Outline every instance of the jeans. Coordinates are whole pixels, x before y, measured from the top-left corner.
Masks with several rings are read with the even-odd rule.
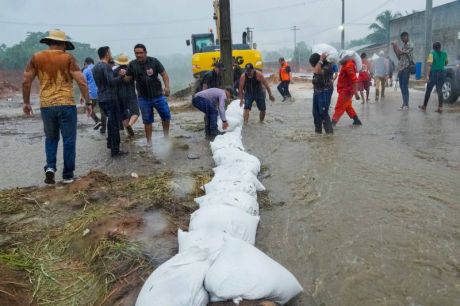
[[[105,113],[107,117],[107,146],[111,151],[112,156],[118,154],[120,150],[120,134],[121,120],[120,107],[117,101],[111,101],[107,102],[99,101],[99,106]]]
[[[171,116],[170,109],[167,100],[165,96],[161,95],[161,96],[150,99],[142,97],[138,97],[138,102],[140,110],[142,115],[142,119],[144,124],[152,124],[154,121],[154,113],[153,109],[155,108],[160,116],[162,121],[171,121]]]
[[[277,87],[277,88],[279,92],[283,98],[287,98],[291,97],[291,95],[289,91],[289,87],[290,81],[281,81],[281,82]]]
[[[218,128],[217,123],[218,111],[216,108],[209,100],[202,97],[197,96],[192,99],[192,104],[198,109],[204,113],[205,113],[205,129],[206,135],[209,135],[214,136],[218,134]]]
[[[56,165],[58,145],[60,137],[59,134],[60,132],[63,140],[63,152],[64,166],[62,175],[64,179],[69,179],[74,177],[76,150],[77,118],[77,113],[76,106],[54,106],[52,107],[41,108],[41,115],[44,127],[45,140],[46,163],[44,170],[50,168],[56,171]]]
[[[91,118],[93,119],[95,123],[101,122],[102,124],[102,125],[101,129],[104,130],[106,129],[106,123],[107,121],[105,113],[104,113],[100,107],[99,108],[101,114],[101,118],[98,117],[96,113],[96,106],[98,106],[98,100],[96,99],[91,99],[91,103],[93,108],[93,110],[91,114]]]
[[[321,133],[322,131],[322,127],[324,124],[324,128],[327,133],[332,132],[331,119],[329,113],[329,109],[331,101],[332,89],[320,91],[315,91],[313,97],[313,107],[312,111],[314,119],[315,129],[316,132]]]
[[[430,71],[429,81],[427,85],[424,101],[424,106],[426,107],[430,98],[433,89],[435,85],[438,96],[439,109],[440,108],[441,108],[443,104],[442,95],[442,87],[444,82],[445,76],[444,71]]]
[[[409,84],[410,72],[409,68],[405,68],[398,73],[399,82],[403,100],[403,106],[409,106],[409,90],[408,86]]]

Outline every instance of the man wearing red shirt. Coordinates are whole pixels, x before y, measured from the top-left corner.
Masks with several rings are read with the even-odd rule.
[[[353,119],[353,125],[362,125],[362,124],[352,106],[352,97],[357,91],[358,79],[356,75],[357,71],[355,62],[348,55],[341,64],[342,64],[339,75],[337,85],[337,90],[339,94],[334,113],[332,120],[334,127],[338,121],[345,111],[346,111],[350,118]]]

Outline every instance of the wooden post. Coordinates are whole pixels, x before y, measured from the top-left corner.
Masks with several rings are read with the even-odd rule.
[[[232,47],[231,27],[230,4],[230,0],[220,0],[219,10],[220,14],[220,46],[221,60],[224,65],[226,69],[223,75],[224,86],[233,86],[233,70]]]

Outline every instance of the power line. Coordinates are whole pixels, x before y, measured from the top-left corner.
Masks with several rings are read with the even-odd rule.
[[[193,22],[207,20],[211,18],[208,16],[203,16],[201,17],[178,19],[166,20],[150,22],[141,22],[119,23],[94,23],[90,24],[62,23],[43,23],[23,22],[3,20],[0,20],[0,24],[16,25],[27,26],[45,26],[50,27],[54,26],[63,27],[121,27],[128,26],[126,27],[137,26],[146,26],[163,25],[179,23],[184,22]],[[249,11],[235,12],[233,13],[237,16],[240,16],[256,14],[258,15],[262,13],[269,12],[274,10],[278,11],[282,9],[286,9],[301,6],[305,6],[316,2],[325,1],[323,0],[311,0],[309,1],[303,1],[281,6],[271,7],[263,9]]]

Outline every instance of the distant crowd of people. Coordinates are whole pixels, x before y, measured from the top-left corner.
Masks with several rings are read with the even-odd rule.
[[[30,102],[31,85],[35,77],[39,78],[40,100],[40,111],[44,126],[46,162],[44,167],[45,183],[54,185],[58,144],[62,136],[64,164],[62,175],[64,184],[74,182],[77,124],[77,112],[73,96],[73,79],[77,82],[81,93],[80,102],[86,105],[86,112],[94,121],[94,128],[107,136],[107,146],[113,158],[128,153],[120,150],[120,130],[125,129],[129,138],[134,136],[133,126],[141,116],[148,148],[152,145],[152,135],[155,109],[161,120],[164,137],[169,137],[171,114],[167,99],[170,94],[169,76],[159,60],[148,55],[144,44],[135,44],[134,49],[135,59],[130,61],[126,54],[113,59],[109,46],[99,47],[98,52],[99,60],[96,64],[92,58],[87,57],[81,70],[73,56],[65,50],[73,50],[74,46],[61,30],[54,30],[39,42],[49,45],[49,49],[34,53],[24,72],[23,93],[23,112],[28,115],[34,114]],[[353,56],[345,53],[340,59],[340,71],[336,64],[328,61],[328,54],[312,54],[309,61],[313,69],[313,114],[316,133],[333,133],[333,129],[345,111],[356,125],[363,125],[352,105],[354,95],[364,103],[368,102],[370,84],[373,78],[376,88],[375,101],[385,97],[385,89],[387,82],[392,86],[392,76],[396,65],[382,52],[370,62],[365,53],[361,54],[362,68],[359,72]],[[225,66],[218,61],[212,69],[203,75],[198,82],[192,98],[192,105],[204,113],[205,131],[207,138],[213,140],[219,133],[217,121],[221,117],[223,130],[229,126],[225,115],[225,101],[237,95],[244,110],[244,124],[248,123],[250,112],[255,101],[258,110],[260,122],[264,122],[266,114],[266,94],[272,102],[275,98],[264,75],[250,63],[245,64],[244,71],[236,61],[232,67],[234,74],[233,86],[223,87],[222,76]],[[414,66],[412,45],[409,41],[409,34],[405,32],[401,33],[402,48],[395,41],[391,44],[399,61],[397,67],[399,85],[401,89],[403,103],[400,110],[409,109],[409,78]],[[444,67],[447,63],[447,54],[441,50],[441,43],[433,44],[433,51],[427,59],[427,88],[424,103],[418,107],[425,112],[433,86],[437,88],[439,103],[438,112],[442,112],[441,87],[444,81]],[[288,85],[293,81],[291,68],[284,58],[279,58],[279,82],[277,88],[283,101],[293,100]],[[330,119],[329,110],[336,78],[338,97],[334,114]],[[99,107],[100,117],[95,113]]]
[[[378,56],[370,61],[365,53],[361,54],[362,69],[358,72],[356,63],[352,54],[342,53],[339,63],[341,68],[339,74],[337,84],[338,97],[334,114],[331,121],[329,114],[329,109],[334,88],[334,64],[327,61],[327,53],[320,54],[315,53],[310,56],[310,63],[313,68],[313,84],[314,88],[313,103],[313,114],[316,133],[322,133],[323,128],[326,133],[333,133],[333,128],[345,111],[353,121],[353,125],[363,125],[352,105],[352,99],[354,95],[357,100],[361,99],[363,104],[369,102],[369,93],[372,80],[374,80],[376,102],[385,97],[385,89],[386,85],[393,86],[393,73],[397,69],[397,77],[403,100],[400,110],[407,111],[409,107],[409,83],[410,75],[415,73],[415,65],[413,59],[414,46],[410,42],[408,33],[404,32],[400,35],[402,47],[395,41],[391,43],[394,52],[398,60],[397,68],[387,54],[386,57],[383,50],[379,52]],[[438,96],[438,107],[436,112],[442,113],[442,86],[444,82],[445,74],[444,69],[447,64],[447,53],[441,50],[441,42],[434,42],[433,49],[426,61],[426,80],[427,84],[424,103],[418,107],[425,112],[431,94],[435,85]]]

